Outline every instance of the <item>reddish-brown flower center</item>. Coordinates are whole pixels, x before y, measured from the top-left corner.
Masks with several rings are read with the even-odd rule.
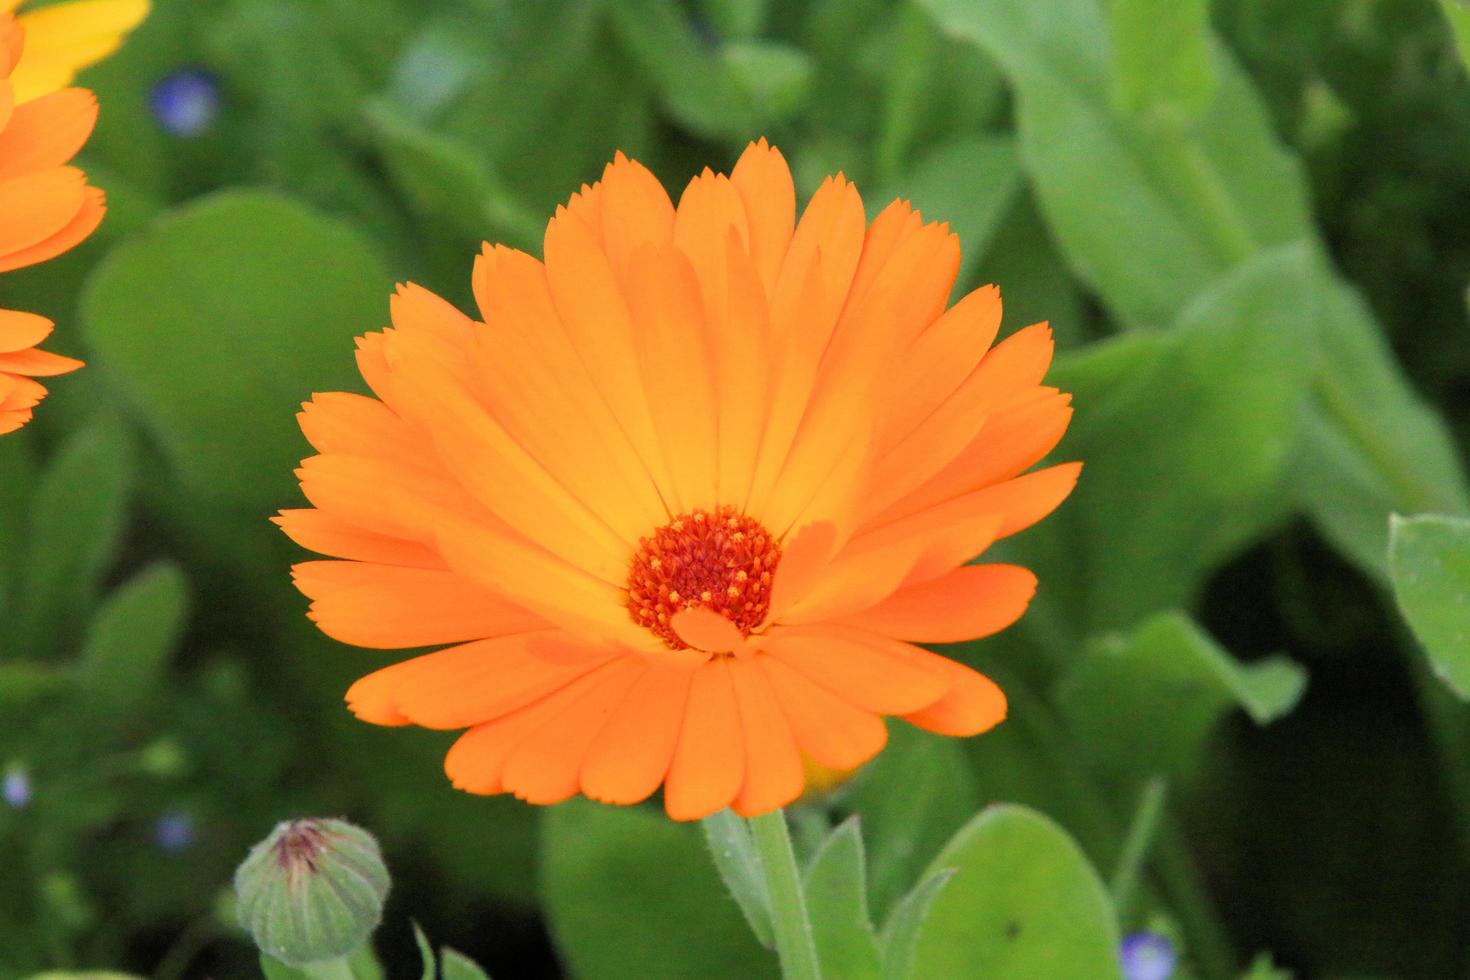
[[[747,635],[762,622],[769,608],[771,583],[782,553],[779,542],[762,525],[730,506],[712,512],[699,510],[679,516],[641,541],[630,570],[627,588],[627,607],[634,621],[646,627],[672,649],[688,648],[670,626],[676,612],[693,607],[704,607],[721,614]]]

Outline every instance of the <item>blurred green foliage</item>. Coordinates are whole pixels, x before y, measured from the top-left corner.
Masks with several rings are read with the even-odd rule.
[[[314,633],[285,572],[296,553],[265,521],[297,500],[289,474],[306,450],[291,415],[313,391],[354,387],[351,336],[382,326],[393,281],[413,279],[465,304],[471,259],[482,238],[536,250],[546,217],[619,148],[649,164],[675,193],[704,166],[727,168],[746,141],[765,134],[788,155],[803,195],[837,169],[856,179],[871,212],[902,195],[962,234],[961,288],[998,281],[1011,327],[1049,318],[1062,345],[1054,383],[1075,393],[1076,419],[1059,455],[1087,461],[1080,489],[1054,518],[1007,546],[1043,583],[1029,616],[1003,636],[950,650],[1003,682],[1012,716],[996,733],[962,744],[894,728],[891,747],[844,788],[794,813],[826,960],[854,976],[1111,976],[1119,933],[1148,927],[1180,942],[1183,976],[1237,976],[1263,948],[1301,975],[1458,976],[1470,967],[1470,709],[1465,704],[1465,447],[1469,443],[1470,85],[1455,50],[1466,29],[1462,4],[1429,0],[801,0],[156,0],[156,12],[120,53],[88,74],[104,113],[82,163],[110,196],[111,215],[94,240],[59,262],[0,279],[0,302],[57,319],[54,348],[91,364],[57,383],[33,426],[0,445],[0,771],[23,776],[29,798],[0,805],[9,872],[0,876],[0,977],[50,968],[110,967],[163,977],[256,975],[257,961],[222,899],[232,867],[278,818],[340,812],[380,834],[396,882],[380,944],[390,976],[422,971],[408,919],[502,975],[758,977],[775,971],[712,867],[699,833],[652,812],[570,803],[548,811],[456,794],[438,771],[445,735],[371,730],[338,707],[349,679],[397,657],[347,649]],[[185,67],[218,79],[223,108],[202,136],[171,136],[149,108],[156,84]],[[1099,882],[1120,876],[1138,885],[1116,906]],[[1159,813],[1137,803],[1160,776],[1169,786]],[[451,949],[440,954],[444,975],[475,975]]]

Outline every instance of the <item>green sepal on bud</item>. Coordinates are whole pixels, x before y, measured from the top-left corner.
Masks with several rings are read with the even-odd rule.
[[[234,874],[239,922],[250,932],[260,950],[292,966],[302,966],[343,957],[360,947],[379,924],[390,881],[377,841],[365,831],[341,820],[316,818],[282,822],[253,849]]]

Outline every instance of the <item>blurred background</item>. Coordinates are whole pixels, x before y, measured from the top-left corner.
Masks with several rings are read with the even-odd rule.
[[[1049,319],[1061,346],[1053,383],[1075,393],[1076,419],[1058,457],[1087,461],[1079,490],[1054,518],[1006,545],[1043,583],[1032,612],[1008,634],[951,652],[997,677],[1011,696],[1011,719],[993,734],[961,743],[894,730],[893,748],[843,786],[801,804],[799,824],[861,813],[879,919],[956,828],[985,803],[1019,800],[1055,818],[1108,878],[1146,786],[1164,787],[1165,809],[1138,887],[1117,911],[1124,927],[1170,935],[1184,956],[1177,976],[1234,977],[1263,950],[1301,977],[1454,977],[1470,966],[1470,711],[1440,679],[1394,607],[1388,513],[1466,513],[1465,450],[1470,434],[1470,88],[1443,11],[1430,0],[911,0],[162,0],[120,53],[86,74],[103,114],[81,163],[112,206],[100,233],[64,259],[0,279],[0,303],[57,320],[51,350],[87,359],[88,369],[57,380],[31,427],[0,442],[0,974],[104,966],[161,978],[257,976],[257,960],[228,908],[231,870],[277,819],[341,814],[379,834],[395,882],[378,945],[391,975],[418,975],[410,919],[503,977],[745,977],[775,975],[709,868],[698,833],[651,812],[570,804],[547,811],[453,792],[439,768],[450,734],[371,728],[340,705],[350,679],[400,657],[348,648],[316,634],[287,575],[298,554],[266,520],[299,500],[291,470],[308,451],[292,416],[314,390],[357,389],[351,337],[384,325],[393,282],[413,279],[469,309],[469,267],[482,239],[535,251],[551,211],[620,149],[650,165],[675,195],[704,166],[727,170],[746,142],[764,134],[789,157],[802,199],[837,169],[856,181],[871,214],[900,195],[957,230],[965,251],[958,289],[999,282],[1009,329]]]

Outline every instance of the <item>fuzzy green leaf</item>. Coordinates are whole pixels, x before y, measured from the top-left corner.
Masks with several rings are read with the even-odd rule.
[[[1411,517],[1394,517],[1391,524],[1389,558],[1391,580],[1399,608],[1428,655],[1434,671],[1461,699],[1470,700],[1470,520],[1433,515],[1422,515]]]

